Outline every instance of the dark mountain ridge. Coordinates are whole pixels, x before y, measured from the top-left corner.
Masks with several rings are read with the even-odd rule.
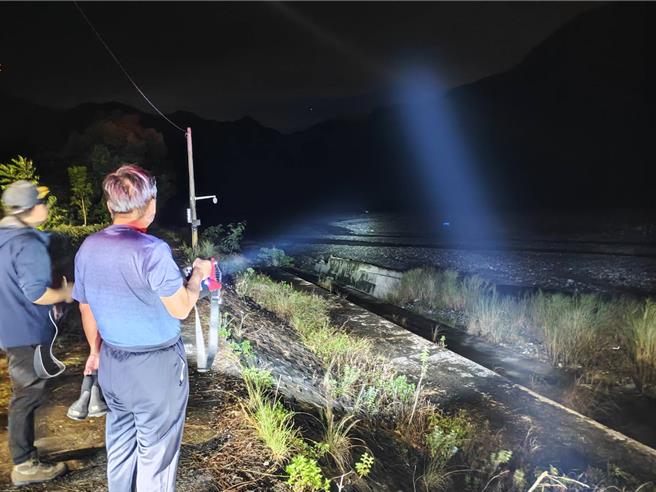
[[[450,91],[447,98],[459,120],[459,128],[492,199],[490,206],[513,210],[521,209],[655,207],[652,190],[656,184],[654,165],[654,47],[655,6],[648,4],[612,4],[582,14],[551,35],[513,69]],[[418,210],[424,205],[417,196],[418,181],[396,107],[379,108],[366,117],[341,118],[324,122],[299,132],[283,134],[248,117],[229,122],[211,121],[181,110],[168,116],[180,126],[193,128],[197,193],[220,195],[220,206],[202,205],[208,223],[242,218],[289,222],[306,213],[365,209],[380,210]],[[141,124],[161,132],[176,168],[177,204],[183,212],[186,194],[186,147],[183,133],[156,116],[119,103],[86,104],[64,111],[45,108],[0,94],[0,161],[20,153],[35,157],[61,150],[71,132],[81,131],[95,121],[116,111],[139,115]],[[44,177],[53,171],[46,162],[37,162]],[[184,212],[170,220],[184,221]]]

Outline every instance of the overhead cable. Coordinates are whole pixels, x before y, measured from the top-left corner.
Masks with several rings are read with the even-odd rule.
[[[186,131],[169,119],[165,114],[161,112],[139,87],[124,67],[97,30],[96,29],[80,6],[78,5],[77,1],[73,1],[76,7],[87,23],[95,34],[98,39],[134,87],[149,105],[163,118],[174,127],[184,133]]]

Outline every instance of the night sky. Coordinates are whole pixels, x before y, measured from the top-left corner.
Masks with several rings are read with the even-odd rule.
[[[388,78],[408,62],[419,62],[438,71],[445,87],[454,87],[509,69],[568,19],[599,4],[593,3],[508,2],[460,3],[356,2],[324,3],[128,3],[81,2],[81,6],[138,83],[163,111],[189,110],[209,119],[227,120],[249,115],[265,124],[283,131],[297,130],[336,115],[369,112],[374,106],[389,103],[385,89]],[[149,110],[89,29],[72,3],[0,3],[0,59],[0,91],[51,107],[70,107],[83,102],[121,101],[143,110]]]

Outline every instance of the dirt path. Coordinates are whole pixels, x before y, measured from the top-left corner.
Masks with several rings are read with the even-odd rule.
[[[214,372],[203,375],[196,373],[192,365],[190,369],[190,394],[177,482],[177,490],[193,492],[225,490],[240,490],[254,491],[287,490],[281,479],[269,477],[277,472],[267,459],[268,453],[246,422],[239,402],[243,389],[239,381],[231,377]],[[78,316],[72,311],[69,317],[63,324],[63,335],[58,339],[56,353],[67,366],[65,374],[53,380],[51,397],[47,405],[40,409],[37,418],[37,446],[43,458],[54,461],[66,461],[71,472],[61,479],[42,487],[14,489],[10,481],[11,464],[7,440],[7,407],[10,391],[6,357],[0,359],[0,491],[31,490],[96,492],[106,490],[106,456],[104,446],[104,418],[74,421],[66,417],[67,408],[78,397],[87,350],[82,334]]]

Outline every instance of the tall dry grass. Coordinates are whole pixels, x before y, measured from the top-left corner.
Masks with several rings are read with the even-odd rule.
[[[439,271],[433,268],[415,268],[405,273],[396,292],[390,295],[390,300],[398,304],[411,304],[430,309],[447,308],[461,311],[465,316],[467,332],[487,338],[493,342],[516,342],[520,340],[538,340],[554,365],[592,367],[607,366],[632,368],[632,377],[640,388],[656,384],[656,304],[652,301],[638,302],[625,298],[605,299],[599,295],[587,294],[570,295],[543,292],[519,298],[499,295],[494,285],[478,276],[462,276],[453,270]]]
[[[647,299],[643,304],[635,306],[629,312],[626,317],[626,331],[625,329],[626,342],[634,367],[634,380],[636,384],[640,389],[645,389],[647,386],[656,385],[656,304],[652,299]]]
[[[541,340],[552,363],[567,366],[594,366],[602,349],[606,348],[612,337],[612,321],[618,317],[614,311],[617,307],[614,303],[603,300],[599,295],[587,294],[570,296],[563,294],[547,294],[540,292],[529,300],[533,328]]]
[[[401,304],[416,303],[428,308],[435,309],[443,308],[452,309],[465,309],[473,304],[482,295],[490,294],[493,289],[492,285],[480,277],[476,276],[461,277],[456,271],[450,270],[441,271],[430,268],[417,268],[405,272],[396,291],[391,296],[391,300]]]
[[[494,289],[491,294],[482,295],[470,301],[467,311],[467,331],[472,334],[482,336],[496,343],[516,341],[525,335],[530,324],[530,305],[525,298],[516,299],[509,296],[501,296]]]

